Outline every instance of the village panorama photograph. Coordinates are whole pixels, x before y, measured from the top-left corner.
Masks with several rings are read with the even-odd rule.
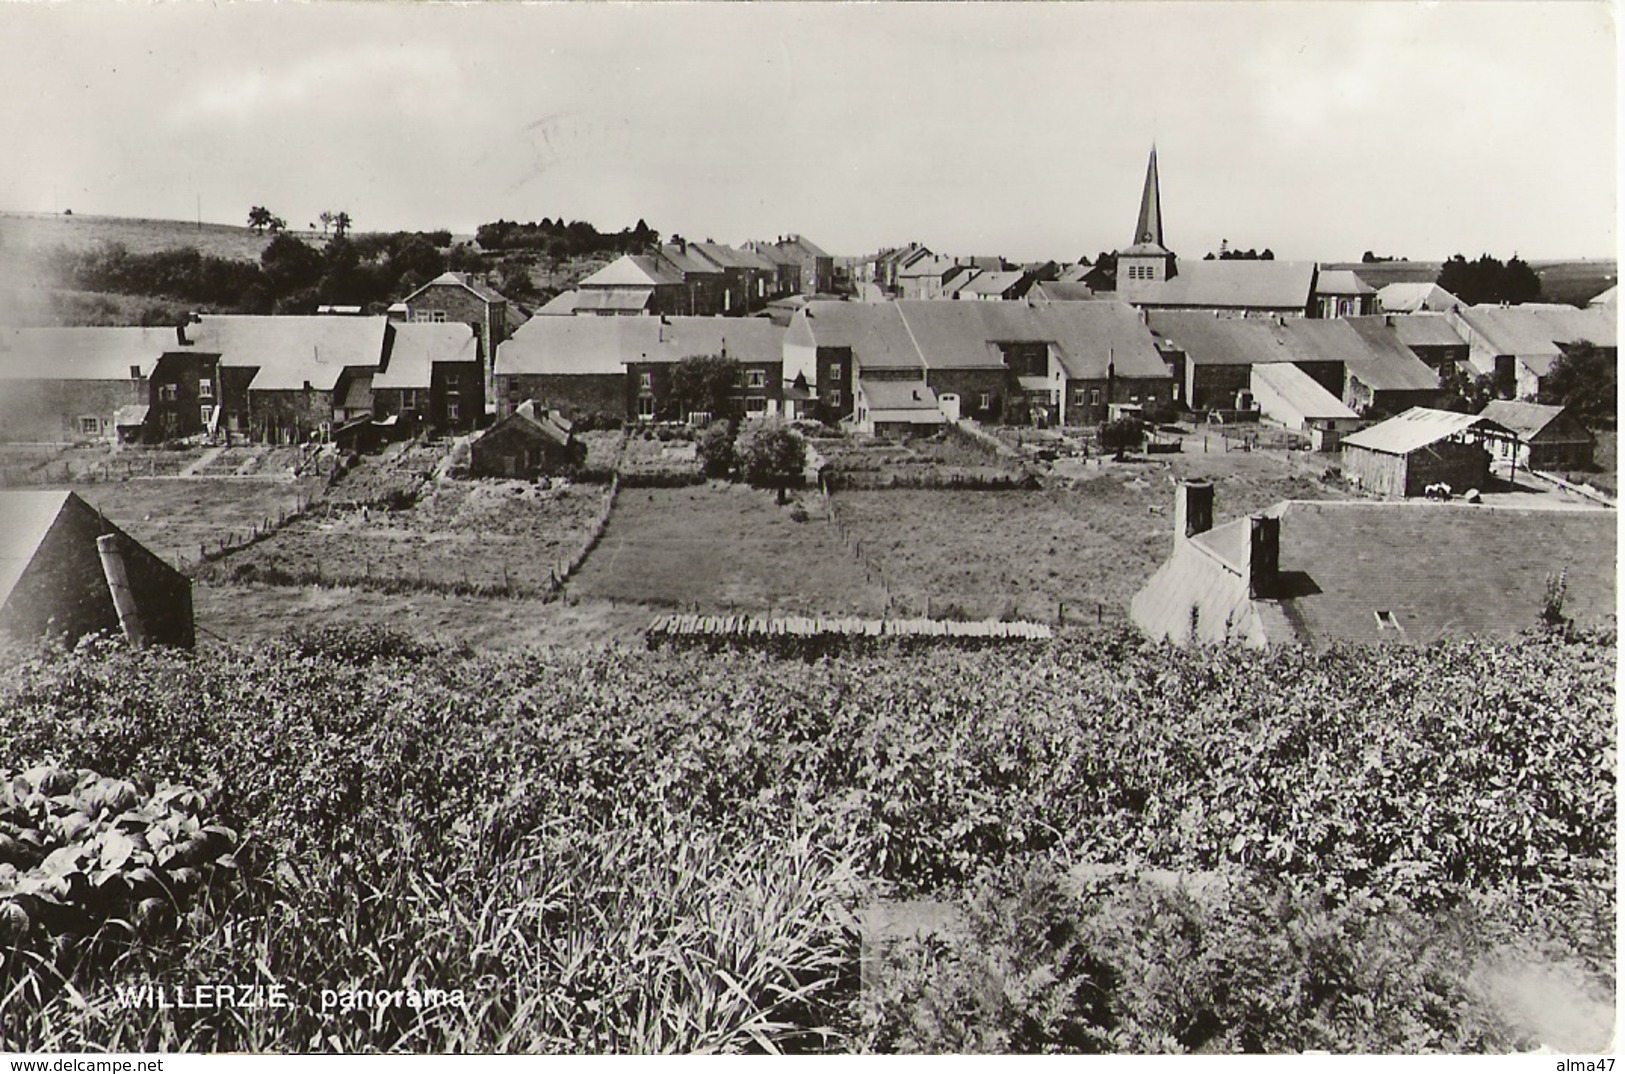
[[[0,1048],[19,1069],[155,1071],[182,1053],[661,1054],[1530,1055],[1530,1070],[1611,1071],[1617,1021],[1617,7],[1606,2],[869,4],[64,3],[0,3],[0,862]]]

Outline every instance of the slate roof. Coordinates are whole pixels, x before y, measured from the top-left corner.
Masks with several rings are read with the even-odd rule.
[[[431,288],[447,286],[459,286],[469,291],[488,303],[495,304],[506,304],[508,300],[484,282],[465,272],[448,271],[433,279],[406,297],[403,301],[409,303],[415,298]]]
[[[1424,645],[1443,638],[1471,635],[1512,636],[1534,625],[1544,602],[1547,579],[1566,569],[1569,582],[1564,612],[1583,625],[1600,625],[1614,614],[1617,512],[1596,510],[1525,510],[1458,504],[1359,501],[1342,503],[1287,501],[1266,512],[1280,519],[1280,588],[1275,599],[1249,599],[1242,573],[1249,523],[1235,519],[1183,544],[1132,600],[1134,622],[1151,636],[1187,641],[1193,602],[1205,638],[1246,643],[1397,643]],[[1389,612],[1399,628],[1379,626],[1378,611]]]
[[[1251,373],[1255,396],[1258,396],[1257,385],[1261,382],[1269,386],[1290,407],[1305,418],[1316,419],[1353,419],[1359,417],[1346,404],[1293,364],[1287,363],[1254,364]]]
[[[336,401],[337,406],[350,410],[371,410],[373,403],[372,391],[373,379],[372,373],[359,373],[350,378],[346,385],[342,398]]]
[[[691,242],[688,247],[720,269],[748,269],[765,270],[773,267],[752,251],[738,249],[724,244],[711,242]]]
[[[1394,417],[1343,438],[1343,447],[1357,447],[1389,454],[1402,455],[1459,435],[1475,427],[1496,424],[1478,415],[1414,407]]]
[[[1377,291],[1379,311],[1385,313],[1445,312],[1461,304],[1458,298],[1434,283],[1396,282],[1384,286]]]
[[[118,407],[114,414],[114,429],[139,427],[144,425],[150,411],[150,406],[146,404],[134,404]]]
[[[1604,307],[1612,309],[1617,307],[1617,291],[1618,287],[1616,283],[1588,301],[1588,308]]]
[[[428,389],[431,385],[432,365],[436,362],[474,362],[478,360],[477,338],[471,326],[461,323],[393,323],[387,365],[372,378],[372,389]]]
[[[313,389],[332,391],[345,368],[377,368],[383,361],[386,331],[391,327],[386,317],[206,315],[188,330],[201,353],[219,353],[223,367],[259,369],[250,386],[253,390],[299,390],[308,382]]]
[[[1103,297],[1114,297],[1098,295],[1086,284],[1078,280],[1059,280],[1036,283],[1029,293],[1029,300],[1037,302],[1061,302],[1097,300]]]
[[[139,367],[142,377],[150,376],[162,353],[180,350],[175,328],[103,327],[39,327],[0,330],[0,380],[130,380],[131,367]]]
[[[854,304],[856,303],[810,303],[794,315],[786,336],[786,344],[851,349],[857,362],[864,368],[902,368],[918,370],[924,367],[918,351],[899,312],[900,303]]]
[[[1479,415],[1515,433],[1521,441],[1529,442],[1565,415],[1564,406],[1505,400],[1493,400],[1486,405]]]
[[[648,288],[622,288],[616,287],[581,291],[577,292],[574,311],[606,311],[625,314],[638,314],[643,312],[652,301],[652,290]]]
[[[1021,303],[964,302],[955,304],[915,299],[894,304],[927,368],[1003,368],[1003,357],[992,344],[1011,342],[1050,342],[1066,373],[1074,379],[1104,379],[1110,362],[1117,377],[1167,379],[1170,375],[1150,333],[1133,309],[1119,302],[1095,302],[1036,307]]]
[[[1601,307],[1582,309],[1565,306],[1525,304],[1520,306],[1481,305],[1461,308],[1456,313],[1466,325],[1482,337],[1494,353],[1523,357],[1544,355],[1555,358],[1562,352],[1559,343],[1589,342],[1602,347],[1617,347],[1617,322],[1611,311]]]
[[[1351,270],[1319,270],[1315,286],[1317,295],[1359,296],[1377,294],[1376,289],[1372,287]]]
[[[1465,342],[1444,314],[1432,312],[1418,312],[1405,315],[1391,315],[1384,318],[1395,331],[1401,341],[1409,347],[1430,347],[1463,346]],[[1357,322],[1364,318],[1351,318]]]
[[[860,383],[860,389],[864,395],[871,411],[896,411],[919,410],[940,412],[937,398],[934,392],[924,381],[876,380],[862,379]]]
[[[1147,315],[1147,323],[1152,331],[1182,351],[1194,365],[1250,365],[1298,360],[1296,355],[1287,348],[1285,340],[1272,320],[1215,317],[1211,312],[1150,310]]]
[[[1439,388],[1439,375],[1415,355],[1399,336],[1382,318],[1363,317],[1328,320],[1293,320],[1283,326],[1291,348],[1293,339],[1311,341],[1324,360],[1341,360],[1348,371],[1370,388],[1379,391],[1425,391]]]
[[[647,255],[624,255],[578,283],[578,287],[585,288],[649,287],[661,285],[674,285],[683,283],[681,275],[674,271],[657,258]]]
[[[1147,283],[1136,289],[1133,300],[1136,305],[1214,309],[1298,310],[1307,308],[1314,289],[1316,266],[1313,262],[1214,260],[1180,261],[1177,265],[1177,275],[1169,280]]]
[[[581,298],[581,292],[574,290],[560,292],[536,311],[536,316],[566,316],[573,315]]]
[[[719,275],[723,270],[700,252],[672,243],[660,246],[660,257],[680,273],[689,274]]]
[[[898,278],[944,277],[952,269],[960,267],[954,259],[941,256],[929,256],[920,259],[899,270]]]
[[[4,606],[41,547],[72,493],[64,490],[50,491],[21,490],[0,492],[0,509],[7,523],[0,527],[0,609]]]
[[[495,374],[621,375],[629,362],[675,362],[690,356],[721,353],[725,345],[728,355],[746,364],[782,363],[784,330],[763,318],[673,317],[552,317],[534,319],[498,348]]]
[[[957,291],[961,294],[971,294],[1002,295],[1025,279],[1025,273],[1019,270],[1008,270],[1004,271],[983,271]]]

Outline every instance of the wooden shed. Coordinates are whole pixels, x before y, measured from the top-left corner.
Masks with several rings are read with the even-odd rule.
[[[1416,407],[1388,420],[1343,438],[1341,459],[1344,476],[1366,491],[1397,498],[1421,496],[1431,484],[1446,483],[1457,493],[1486,486],[1489,479],[1490,456],[1482,442],[1511,435],[1503,428],[1480,416]]]
[[[147,642],[191,648],[195,641],[190,580],[112,524],[71,491],[7,491],[0,493],[0,589],[0,631],[18,638],[58,637],[71,642],[95,632],[124,632]],[[128,599],[123,625],[111,587],[121,577]],[[97,543],[103,537],[112,537],[105,552]]]

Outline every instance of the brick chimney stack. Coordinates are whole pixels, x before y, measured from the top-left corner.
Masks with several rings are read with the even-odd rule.
[[[1264,515],[1253,515],[1250,520],[1246,567],[1249,595],[1253,599],[1272,597],[1277,591],[1280,554],[1280,518]]]
[[[1211,481],[1183,481],[1177,486],[1174,519],[1174,543],[1176,549],[1191,537],[1209,530],[1213,526],[1215,487]]]

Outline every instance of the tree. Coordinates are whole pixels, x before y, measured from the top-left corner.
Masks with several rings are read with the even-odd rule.
[[[253,206],[248,213],[248,226],[257,234],[262,234],[271,224],[274,218],[268,209],[262,206]]]
[[[1127,451],[1139,446],[1144,438],[1144,429],[1140,421],[1133,417],[1126,416],[1102,424],[1099,431],[1099,436],[1102,447],[1114,450],[1116,461],[1124,461]]]
[[[323,234],[326,235],[334,218],[334,213],[325,210],[317,216],[320,222]]]
[[[750,430],[740,441],[737,448],[740,463],[746,480],[754,487],[775,488],[777,503],[786,503],[786,489],[803,474],[806,464],[806,445],[802,437],[793,429],[777,418],[765,420]]]
[[[1606,350],[1589,343],[1582,343],[1565,348],[1543,381],[1536,401],[1547,404],[1565,406],[1583,424],[1593,427],[1613,428],[1617,426],[1617,376],[1616,359]]]
[[[1510,394],[1510,390],[1506,392],[1498,391],[1497,378],[1492,374],[1471,375],[1452,364],[1441,372],[1441,389],[1449,395],[1444,405],[1444,409],[1465,413],[1479,413],[1489,401]]]
[[[708,476],[726,476],[736,463],[735,442],[735,431],[732,423],[724,418],[711,423],[701,430],[696,440],[696,450],[704,472]]]
[[[341,239],[345,237],[352,225],[352,221],[347,211],[341,210],[332,217],[335,237]]]
[[[1459,252],[1443,264],[1436,280],[1437,285],[1470,305],[1483,303],[1494,304],[1500,303],[1515,304],[1537,301],[1541,298],[1540,280],[1530,266],[1514,255],[1506,264],[1487,254],[1481,254],[1477,260],[1469,262]]]
[[[695,412],[704,412],[716,417],[735,416],[735,394],[740,386],[742,371],[737,360],[719,355],[699,355],[682,358],[673,369],[671,377],[671,397],[680,418]]]
[[[268,229],[273,235],[283,233],[286,229],[286,222],[283,218],[273,215],[270,219],[267,224]]]
[[[321,253],[293,236],[283,233],[273,237],[262,253],[260,261],[266,282],[273,296],[280,298],[314,286],[323,275],[323,258]]]

